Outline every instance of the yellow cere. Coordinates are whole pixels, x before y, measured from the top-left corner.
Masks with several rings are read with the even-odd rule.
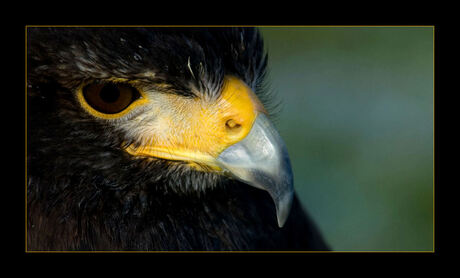
[[[186,98],[172,94],[164,96],[160,103],[162,108],[155,111],[155,129],[148,134],[141,134],[142,144],[136,148],[133,144],[125,150],[133,156],[154,157],[171,160],[186,161],[192,164],[196,163],[205,164],[208,168],[218,169],[214,162],[218,155],[228,147],[242,140],[250,131],[259,112],[265,113],[264,108],[252,90],[240,79],[233,76],[226,76],[220,97],[216,100],[210,100],[199,98]]]

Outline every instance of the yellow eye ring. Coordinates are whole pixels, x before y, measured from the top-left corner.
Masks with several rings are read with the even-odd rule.
[[[102,83],[84,83],[77,89],[77,98],[82,107],[90,114],[96,117],[106,119],[117,119],[129,113],[135,108],[148,102],[148,100],[145,94],[142,90],[138,90],[133,84],[133,81],[122,79],[113,79]]]

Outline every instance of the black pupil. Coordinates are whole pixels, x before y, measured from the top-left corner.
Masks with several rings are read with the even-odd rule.
[[[117,101],[120,96],[120,92],[116,85],[112,84],[107,84],[101,89],[100,93],[100,97],[104,102],[108,103],[112,103]]]

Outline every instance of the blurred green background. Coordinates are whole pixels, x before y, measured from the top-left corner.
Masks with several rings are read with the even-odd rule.
[[[296,190],[304,206],[314,219],[334,251],[433,251],[433,27],[260,27],[269,56],[269,88],[282,103],[280,111],[275,118],[275,123],[286,143],[292,160]]]

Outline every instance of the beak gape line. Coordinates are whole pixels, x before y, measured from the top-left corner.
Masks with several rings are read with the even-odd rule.
[[[197,168],[204,171],[210,170],[220,172],[254,187],[268,191],[275,204],[279,228],[283,226],[288,217],[294,194],[292,169],[286,147],[282,139],[266,115],[265,109],[253,91],[241,80],[232,76],[227,76],[219,99],[211,102],[204,100],[188,100],[178,96],[170,95],[162,99],[158,97],[150,103],[157,105],[151,111],[157,111],[151,125],[157,126],[157,130],[148,134],[142,132],[141,136],[153,139],[140,146],[127,146],[125,150],[133,156],[141,156],[156,157],[164,159],[186,161],[193,165],[199,164],[209,166],[208,170]],[[182,114],[190,116],[177,117]],[[174,110],[174,117],[170,115]]]

